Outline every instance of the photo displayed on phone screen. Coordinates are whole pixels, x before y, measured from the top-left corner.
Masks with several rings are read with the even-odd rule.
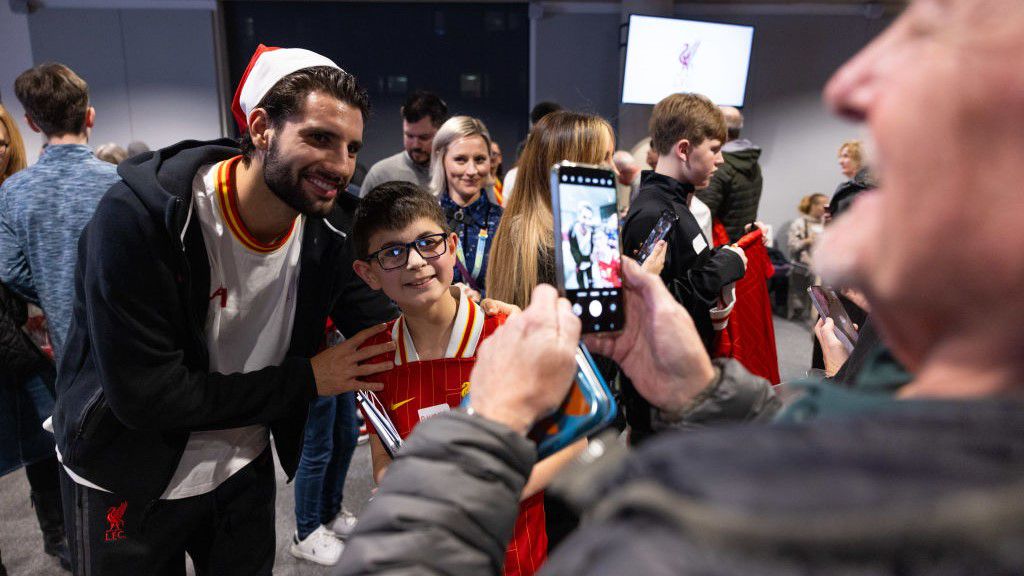
[[[623,327],[623,318],[621,292],[619,227],[614,173],[603,169],[560,166],[554,175],[553,198],[556,211],[556,236],[558,240],[556,259],[559,265],[559,284],[572,304],[574,313],[582,319],[584,332],[616,331]]]

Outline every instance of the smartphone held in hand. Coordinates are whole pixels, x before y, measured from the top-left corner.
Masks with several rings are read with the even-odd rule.
[[[858,339],[858,332],[834,290],[826,286],[815,285],[807,288],[812,302],[819,314],[823,318],[832,318],[834,325],[834,333],[849,353],[852,351]]]
[[[625,323],[620,270],[621,259],[615,175],[611,170],[601,167],[563,162],[553,166],[551,173],[552,207],[554,219],[556,274],[557,286],[561,294],[570,301],[573,311],[581,320],[583,333],[620,331]]]
[[[538,458],[542,459],[602,429],[615,419],[617,409],[613,395],[584,344],[580,343],[576,352],[577,374],[567,396],[556,412],[544,418],[534,426],[528,436],[537,443]]]
[[[635,258],[638,264],[642,264],[650,256],[658,242],[665,239],[673,226],[678,220],[678,216],[673,212],[667,209],[662,211],[660,218],[639,250]]]

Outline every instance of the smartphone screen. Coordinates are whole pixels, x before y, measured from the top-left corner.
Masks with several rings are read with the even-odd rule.
[[[658,241],[663,240],[679,217],[673,212],[669,210],[664,210],[655,226],[641,247],[636,257],[636,261],[641,264],[649,257]]]
[[[570,302],[574,313],[581,319],[583,332],[604,332],[621,330],[624,323],[621,288],[619,228],[615,176],[610,169],[562,163],[552,169],[552,204],[554,219],[557,286]]]
[[[854,324],[846,312],[835,291],[830,288],[822,286],[812,286],[808,288],[808,292],[814,305],[820,316],[824,318],[832,318],[835,327],[834,332],[849,353],[852,350],[858,339],[858,334]]]

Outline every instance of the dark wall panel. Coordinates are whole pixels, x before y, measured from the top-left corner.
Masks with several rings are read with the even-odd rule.
[[[233,91],[257,44],[307,48],[322,53],[356,76],[369,93],[374,112],[364,134],[365,147],[359,161],[367,166],[401,148],[401,121],[398,111],[408,91],[429,89],[443,96],[453,114],[467,114],[481,118],[504,149],[511,149],[525,136],[528,120],[528,81],[529,29],[525,4],[286,2],[224,2],[223,6]]]

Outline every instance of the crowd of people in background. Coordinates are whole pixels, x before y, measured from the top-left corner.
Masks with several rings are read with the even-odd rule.
[[[370,101],[356,79],[327,57],[305,49],[258,47],[231,103],[240,138],[183,142],[151,152],[143,143],[88,145],[96,118],[86,81],[63,64],[41,64],[17,76],[14,87],[30,129],[44,138],[38,162],[28,166],[25,141],[9,112],[0,110],[0,475],[24,467],[46,552],[74,574],[178,573],[187,554],[200,574],[271,574],[275,563],[274,451],[296,494],[290,554],[346,574],[900,573],[1016,573],[1023,564],[1019,494],[1024,420],[1019,398],[1022,305],[1005,296],[1024,288],[1024,250],[1013,223],[1024,210],[1013,186],[1024,163],[1024,107],[1006,81],[1024,82],[1024,70],[1016,61],[1024,10],[1016,0],[916,0],[895,24],[836,73],[824,95],[835,113],[868,123],[877,158],[858,140],[843,141],[837,152],[843,180],[831,196],[811,190],[779,237],[757,219],[764,183],[760,147],[746,138],[744,115],[698,94],[669,94],[652,109],[648,136],[626,152],[607,119],[544,101],[532,109],[528,136],[508,155],[481,119],[452,112],[439,94],[416,90],[401,107],[403,149],[365,169],[358,164]],[[566,398],[579,341],[590,347],[624,414],[614,433],[581,439],[540,461],[527,432]],[[575,205],[576,221],[566,230],[554,230],[551,166],[562,161],[605,167],[614,172],[618,206]],[[563,235],[574,274],[561,280],[585,289],[622,284],[627,325],[620,332],[581,335],[580,320],[554,289]],[[787,280],[785,316],[811,324],[818,378],[780,383],[768,290]],[[365,414],[356,399],[376,398],[403,441],[397,453],[366,418],[376,496],[359,518],[344,507],[344,485]],[[666,211],[676,222],[647,260],[610,267],[612,251],[633,257]],[[809,287],[834,294],[840,309],[820,313],[807,295]],[[916,144],[923,138],[959,144],[926,151]],[[954,81],[971,90],[943,92]]]

